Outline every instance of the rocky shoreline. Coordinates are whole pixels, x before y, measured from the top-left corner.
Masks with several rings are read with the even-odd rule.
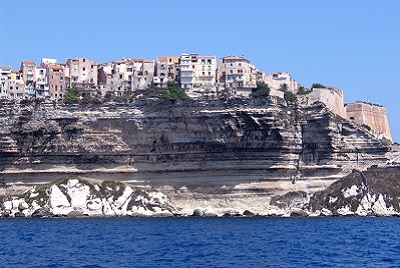
[[[338,217],[365,217],[373,216],[400,217],[400,167],[391,167],[389,168],[372,168],[364,172],[356,171],[337,181],[324,190],[309,196],[304,191],[290,192],[283,195],[275,195],[265,206],[266,210],[262,212],[255,212],[252,207],[241,211],[234,207],[218,209],[210,205],[206,207],[193,207],[190,213],[186,213],[179,209],[171,198],[159,191],[139,189],[117,181],[91,181],[77,177],[70,177],[34,187],[21,196],[3,197],[3,202],[0,203],[0,217],[7,218],[68,217],[208,217],[318,217],[323,216]]]

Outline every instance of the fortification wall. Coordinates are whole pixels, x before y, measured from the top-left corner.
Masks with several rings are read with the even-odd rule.
[[[343,92],[339,89],[332,87],[327,88],[314,88],[312,92],[306,95],[300,96],[301,100],[304,104],[309,105],[317,101],[324,103],[331,111],[343,118],[346,118],[346,114],[344,106],[344,101]]]
[[[347,119],[351,120],[359,124],[364,124],[369,126],[378,138],[382,138],[384,137],[392,141],[386,110],[386,108],[380,105],[369,103],[362,102],[358,101],[359,102],[346,104],[345,108],[346,112]]]

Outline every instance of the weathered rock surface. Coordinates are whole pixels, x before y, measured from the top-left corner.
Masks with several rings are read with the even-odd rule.
[[[176,211],[166,209],[157,211],[145,209],[136,202],[136,209],[128,210],[134,215],[160,214],[175,214],[191,215],[197,207],[205,215],[243,214],[246,209],[257,215],[290,215],[293,209],[302,207],[316,191],[323,190],[333,182],[358,166],[364,168],[373,165],[383,165],[394,157],[389,147],[358,126],[333,114],[320,102],[311,107],[295,109],[280,99],[271,97],[263,100],[230,99],[226,100],[192,100],[173,102],[158,100],[125,104],[109,103],[83,106],[75,105],[39,104],[33,106],[3,105],[0,109],[0,179],[4,186],[0,188],[0,196],[15,196],[36,185],[73,175],[101,181],[121,181],[126,186],[120,200],[105,201],[93,194],[93,189],[88,185],[61,187],[53,184],[48,190],[51,199],[43,199],[56,215],[67,215],[75,210],[87,215],[100,215],[113,216],[126,213],[125,201],[133,196],[137,189],[163,194],[170,199],[169,203]],[[29,214],[25,205],[15,208],[13,204],[7,204],[12,207],[3,211],[22,210]],[[37,209],[43,205],[39,198]]]
[[[400,167],[393,167],[391,168],[371,168],[363,172],[355,171],[347,176],[329,186],[326,190],[316,193],[311,199],[309,203],[306,207],[311,211],[316,212],[326,216],[334,215],[349,216],[400,216]]]
[[[169,199],[161,193],[157,192],[146,191],[139,189],[132,189],[131,187],[119,182],[104,181],[99,183],[95,183],[79,178],[68,178],[44,185],[40,185],[28,191],[21,197],[15,197],[10,201],[6,201],[2,203],[2,209],[3,215],[14,217],[45,217],[64,216],[71,217],[94,216],[173,216],[177,213],[169,203]]]

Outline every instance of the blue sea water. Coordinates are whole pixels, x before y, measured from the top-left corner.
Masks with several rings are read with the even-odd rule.
[[[0,267],[400,267],[400,218],[85,218],[79,219],[53,218],[48,219],[0,219],[1,246],[0,247]]]

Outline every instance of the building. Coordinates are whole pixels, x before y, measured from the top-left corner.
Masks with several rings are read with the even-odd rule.
[[[5,99],[9,97],[9,91],[11,76],[12,69],[11,66],[0,66],[0,97],[1,99]]]
[[[216,56],[198,56],[197,58],[197,62],[194,66],[193,81],[193,86],[196,87],[206,88],[215,86],[216,81],[217,65]]]
[[[271,91],[284,89],[291,92],[296,93],[298,90],[299,86],[297,82],[292,78],[288,72],[274,72],[269,74],[264,78],[264,82],[270,87]]]
[[[75,87],[80,90],[92,90],[92,91],[96,90],[98,83],[98,69],[97,62],[91,60],[85,57],[80,58],[72,59],[67,59],[65,71],[67,72],[66,76],[69,80],[69,87]]]
[[[44,65],[47,69],[47,74],[49,86],[49,95],[51,99],[61,99],[64,97],[66,89],[65,76],[65,65],[59,64],[55,64],[51,63],[49,64],[44,64]]]
[[[345,108],[347,120],[348,119],[358,124],[363,125],[370,128],[377,138],[385,138],[392,141],[392,138],[387,117],[386,108],[383,106],[371,103],[356,101],[358,102],[346,104]]]
[[[34,61],[24,60],[21,63],[20,70],[22,74],[22,80],[24,80],[26,86],[30,87],[34,87],[34,83],[36,67],[36,63]]]
[[[140,90],[145,90],[150,87],[151,87],[154,76],[154,61],[134,58],[123,58],[122,60],[114,61],[102,64],[99,65],[98,70],[99,86],[103,96],[107,91],[119,96],[127,92],[132,92]]]
[[[193,54],[195,53],[189,54],[185,53],[180,55],[180,79],[181,87],[187,90],[191,89],[193,86],[193,79],[194,73],[195,63],[197,63],[197,58],[198,54]]]
[[[157,87],[167,87],[168,82],[176,82],[180,81],[180,56],[160,56],[156,58],[155,74],[153,80],[153,85]]]
[[[251,64],[249,60],[242,56],[228,56],[220,59],[219,77],[221,82],[230,93],[241,95],[249,95],[252,89],[256,87],[256,83],[261,80],[262,74],[253,64]]]
[[[20,100],[25,98],[25,82],[23,81],[22,74],[19,70],[12,70],[11,75],[10,85],[9,90],[9,98],[15,100]]]
[[[132,59],[125,59],[125,60],[132,69],[131,82],[131,90],[134,91],[139,91],[137,90],[143,91],[151,87],[153,81],[155,69],[155,64],[153,60],[149,60],[134,58]]]
[[[35,81],[36,97],[48,97],[50,96],[49,87],[48,77],[47,73],[47,69],[42,63],[40,66],[36,66],[35,75]]]
[[[216,56],[202,56],[196,53],[192,53],[190,54],[182,54],[180,57],[180,83],[182,88],[184,88],[187,92],[198,91],[202,91],[216,87],[217,77],[217,65]]]

